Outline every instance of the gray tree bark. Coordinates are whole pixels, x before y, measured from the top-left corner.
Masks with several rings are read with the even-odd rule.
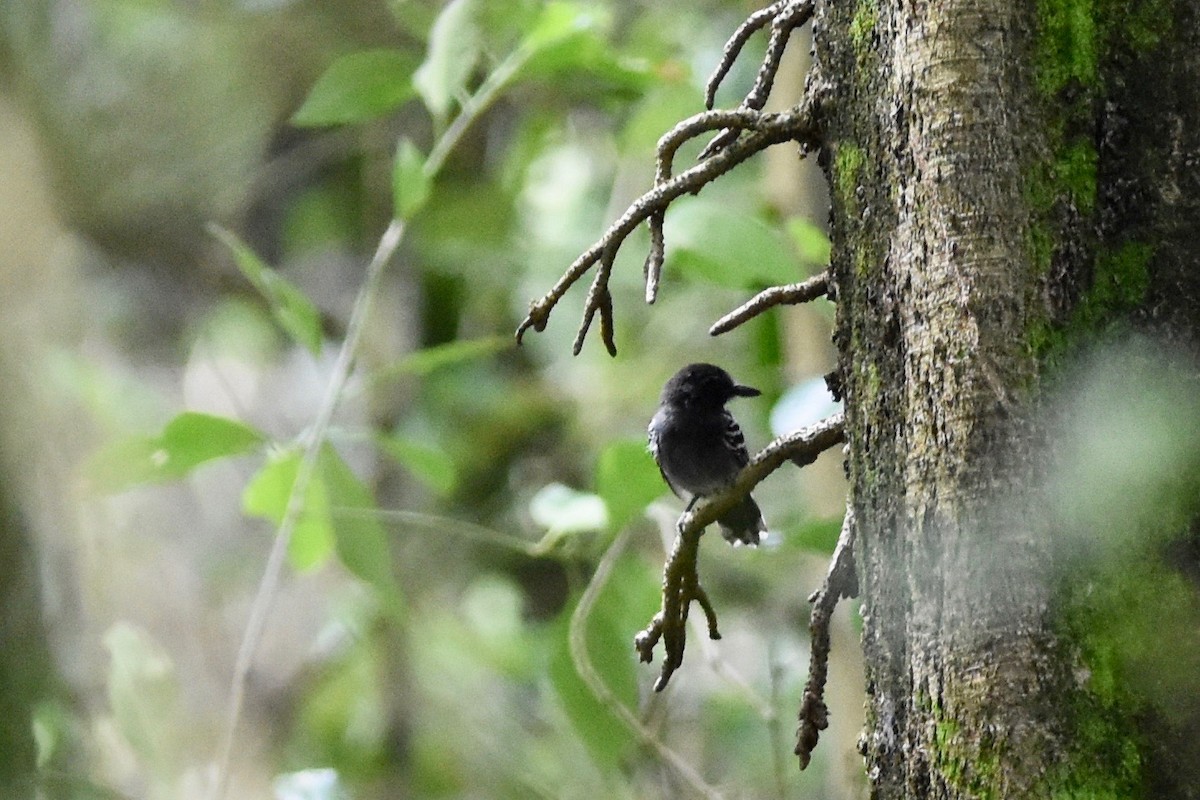
[[[1044,412],[1046,390],[1071,356],[1092,342],[1135,330],[1152,336],[1179,357],[1195,359],[1200,330],[1200,23],[1192,1],[964,0],[918,3],[895,0],[818,2],[815,58],[833,91],[823,161],[831,185],[838,348],[844,396],[867,670],[867,728],[861,741],[874,798],[1106,796],[1194,797],[1196,772],[1179,767],[1200,708],[1166,722],[1144,704],[1114,701],[1099,689],[1087,646],[1076,640],[1070,577],[1040,490],[1051,471],[1056,434]],[[1169,533],[1188,542],[1185,524]],[[1170,601],[1196,604],[1193,595]]]

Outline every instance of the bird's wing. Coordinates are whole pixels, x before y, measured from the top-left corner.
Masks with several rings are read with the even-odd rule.
[[[726,446],[733,454],[735,462],[739,468],[746,466],[749,460],[749,456],[741,429],[727,409],[722,412],[723,434]]]

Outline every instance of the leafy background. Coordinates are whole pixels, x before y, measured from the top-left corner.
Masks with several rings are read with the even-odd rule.
[[[662,697],[650,691],[658,666],[636,664],[631,639],[657,609],[660,570],[677,510],[644,449],[644,428],[665,378],[689,360],[717,361],[765,394],[736,408],[753,446],[819,417],[828,404],[819,376],[829,368],[829,308],[776,312],[714,341],[706,327],[761,286],[804,278],[827,258],[820,181],[785,146],[734,173],[667,214],[667,280],[653,309],[640,301],[644,234],[626,244],[613,278],[620,357],[611,360],[594,341],[570,357],[583,291],[572,292],[546,329],[517,350],[510,335],[526,308],[652,179],[654,142],[678,120],[702,109],[701,88],[727,37],[753,3],[420,1],[19,0],[0,10],[0,126],[5,200],[0,434],[5,482],[37,551],[50,676],[37,696],[35,727],[42,793],[56,797],[204,798],[214,785],[241,645],[299,478],[298,513],[248,672],[230,768],[230,797],[676,797],[709,790],[744,797],[851,797],[863,792],[854,746],[862,689],[853,661],[833,668],[834,726],[803,775],[791,755],[794,714],[807,669],[807,603],[836,535],[843,491],[838,457],[825,457],[813,473],[781,472],[758,490],[775,538],[756,552],[706,541],[701,562],[726,638],[711,644],[694,631],[685,664]],[[360,337],[328,427],[317,424],[348,335]],[[367,265],[388,225],[404,234],[377,284],[367,282]],[[757,40],[717,102],[734,105],[752,80]],[[855,632],[844,610],[834,656],[853,657]],[[361,328],[351,312],[364,291],[372,306]],[[672,766],[663,746],[697,774],[691,784]],[[794,82],[802,76],[803,46],[794,46]]]

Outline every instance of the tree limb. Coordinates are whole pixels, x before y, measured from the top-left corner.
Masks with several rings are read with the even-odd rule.
[[[792,30],[808,22],[814,11],[813,0],[782,0],[750,16],[736,31],[727,43],[720,62],[706,86],[706,106],[712,108],[717,89],[739,55],[744,44],[754,32],[770,22],[771,30],[765,54],[753,86],[739,107],[743,109],[762,110],[770,93]],[[740,131],[728,127],[712,140],[700,154],[699,159],[707,158],[732,144],[740,135]]]
[[[606,348],[612,356],[617,352],[611,334],[611,296],[608,290],[608,277],[618,249],[630,233],[639,225],[656,214],[660,216],[671,202],[684,194],[699,192],[704,186],[767,147],[789,140],[810,144],[818,142],[810,104],[803,104],[792,111],[767,114],[748,110],[704,112],[686,120],[663,137],[668,158],[660,158],[660,173],[670,172],[670,157],[682,142],[706,130],[733,125],[750,132],[728,148],[676,176],[657,184],[635,201],[595,244],[577,258],[546,295],[531,304],[528,314],[515,333],[519,344],[529,328],[540,332],[545,328],[552,310],[570,287],[599,262],[601,267],[589,293],[580,332],[572,352],[578,354],[593,316],[599,311]],[[648,285],[657,285],[657,267],[651,268],[648,261],[647,271]]]
[[[828,727],[828,709],[823,698],[828,669],[828,661],[830,650],[830,624],[833,611],[841,597],[857,597],[858,589],[853,552],[855,529],[853,510],[848,503],[841,531],[823,585],[808,598],[813,605],[810,622],[810,656],[809,677],[804,690],[798,715],[799,723],[795,753],[799,757],[801,770],[807,767],[821,731]]]
[[[706,108],[711,109],[715,102],[715,95],[721,83],[738,58],[744,45],[755,32],[770,23],[772,30],[767,53],[761,66],[753,88],[744,103],[747,107],[761,108],[772,87],[787,37],[793,29],[802,25],[812,16],[814,5],[812,0],[781,0],[754,13],[737,28],[726,44],[719,63],[706,84],[705,95]],[[758,105],[752,105],[751,98],[755,99]]]
[[[802,282],[769,288],[759,294],[743,305],[718,320],[709,330],[710,335],[715,336],[728,332],[771,308],[779,305],[809,302],[828,293],[829,273],[825,271]]]

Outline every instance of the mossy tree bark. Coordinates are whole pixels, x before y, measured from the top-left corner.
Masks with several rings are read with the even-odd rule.
[[[1132,796],[1151,788],[1154,754],[1135,733],[1147,716],[1119,703],[1095,702],[1094,670],[1065,617],[1062,560],[1037,492],[1050,469],[1054,435],[1039,408],[1054,371],[1090,340],[1137,328],[1195,358],[1200,329],[1200,22],[1191,0],[945,0],[936,4],[872,0],[818,3],[815,58],[833,87],[823,160],[831,185],[838,345],[844,393],[867,667],[868,723],[862,742],[874,798]],[[1190,796],[1183,780],[1157,796]],[[1083,718],[1092,712],[1109,717],[1098,726]]]

